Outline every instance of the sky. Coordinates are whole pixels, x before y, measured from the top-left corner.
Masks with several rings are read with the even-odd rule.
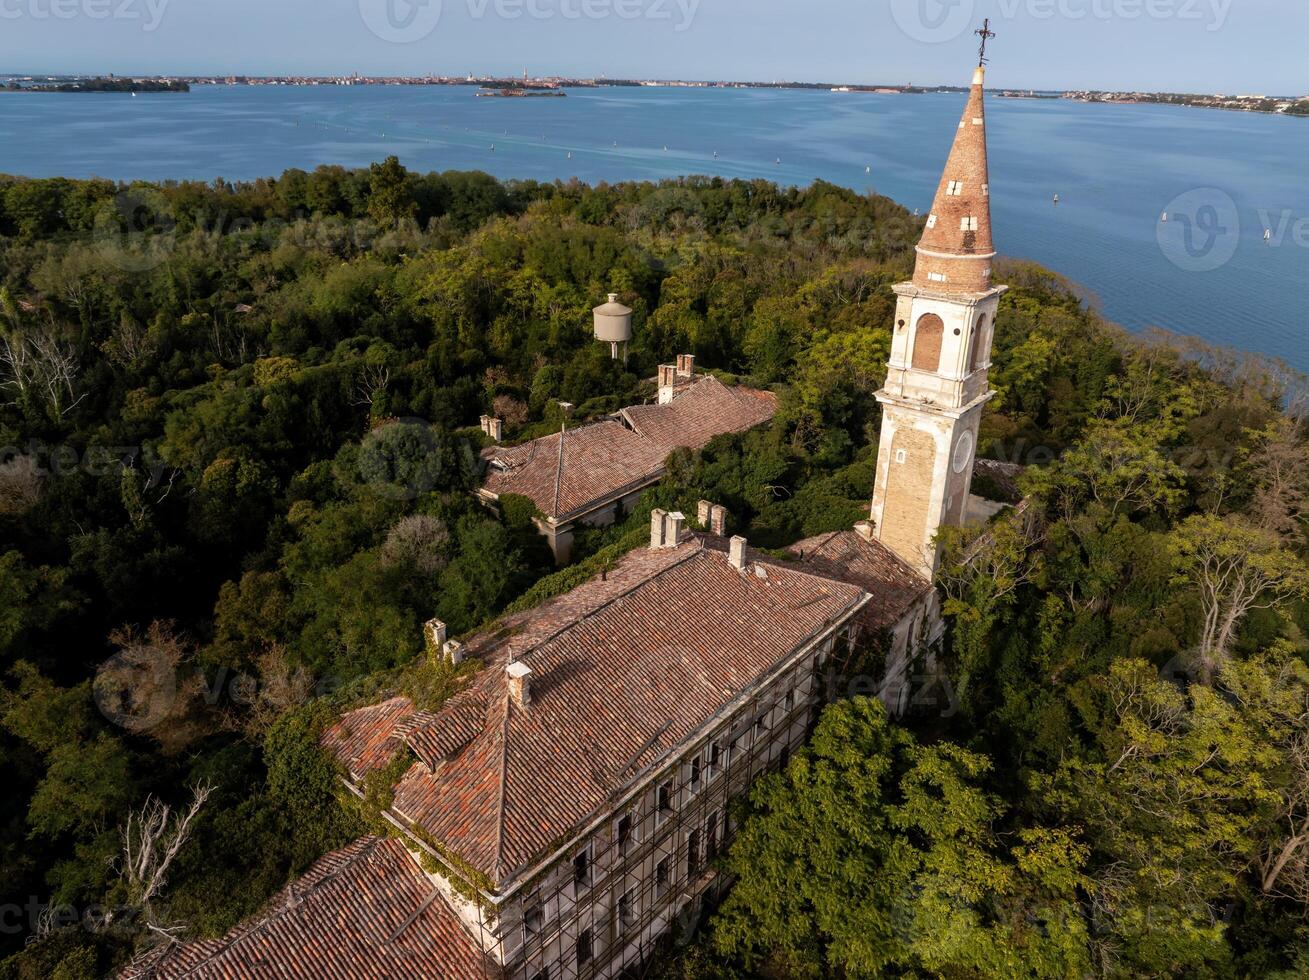
[[[985,16],[992,20],[991,86],[1054,89],[1085,88],[1240,94],[1309,95],[1302,45],[1309,32],[1309,4],[1301,0],[166,0],[0,0],[0,73],[237,74],[511,74],[708,79],[823,81],[862,83],[965,84],[977,55],[974,31]]]

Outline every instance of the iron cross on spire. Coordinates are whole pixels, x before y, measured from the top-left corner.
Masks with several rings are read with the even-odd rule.
[[[987,62],[985,57],[987,44],[989,40],[996,37],[996,33],[989,30],[989,18],[985,19],[982,28],[973,32],[981,38],[979,53],[979,65],[984,66]]]

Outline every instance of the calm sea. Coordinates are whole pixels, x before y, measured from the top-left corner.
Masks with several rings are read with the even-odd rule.
[[[887,195],[912,208],[928,208],[962,108],[962,95],[880,95],[799,91],[660,89],[573,90],[563,99],[477,99],[469,87],[214,87],[179,95],[0,94],[0,172],[37,176],[248,179],[326,163],[360,167],[394,152],[410,169],[482,169],[502,177],[618,181],[700,173],[805,184],[816,178]],[[989,104],[993,202],[998,246],[1003,254],[1036,259],[1091,290],[1107,316],[1133,329],[1156,325],[1224,344],[1277,356],[1309,372],[1309,180],[1309,120],[1157,106],[1115,106],[992,98]]]

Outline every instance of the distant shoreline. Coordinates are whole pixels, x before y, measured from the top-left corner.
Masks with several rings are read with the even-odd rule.
[[[190,93],[191,87],[188,82],[174,79],[122,79],[106,77],[68,79],[32,80],[27,84],[21,84],[28,79],[20,80],[10,76],[7,82],[0,88],[0,92],[18,94],[123,94]]]
[[[357,86],[463,86],[481,89],[509,89],[559,92],[565,88],[648,88],[799,90],[845,94],[907,95],[967,92],[965,86],[923,86],[912,84],[860,84],[829,82],[592,78],[550,76],[537,78],[482,76],[291,76],[188,76],[141,76],[124,79],[69,75],[10,75],[0,76],[0,91],[80,93],[123,92],[188,92],[194,86],[352,87]],[[1110,104],[1156,104],[1309,117],[1309,96],[1226,95],[1088,90],[1046,90],[1007,88],[993,90],[994,97],[1046,101],[1062,100]]]

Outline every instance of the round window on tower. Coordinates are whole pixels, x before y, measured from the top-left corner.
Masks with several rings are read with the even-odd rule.
[[[971,465],[974,445],[974,438],[971,431],[965,431],[959,438],[956,444],[953,459],[953,469],[956,474],[961,474]]]

